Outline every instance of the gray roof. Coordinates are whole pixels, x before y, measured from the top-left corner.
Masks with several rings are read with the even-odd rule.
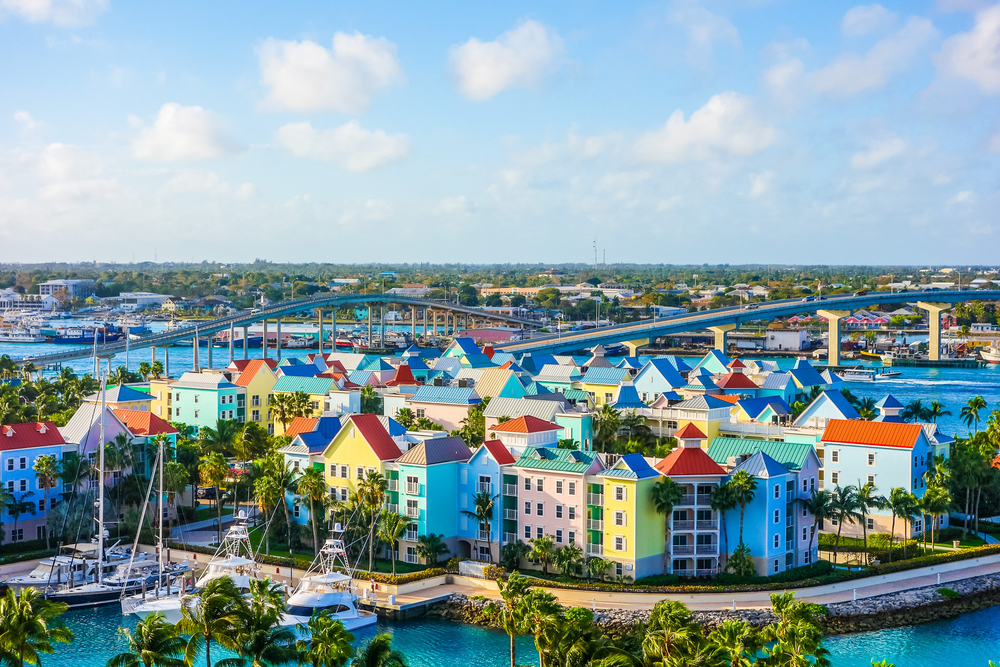
[[[396,460],[397,464],[424,466],[457,461],[467,461],[472,454],[461,438],[457,437],[444,437],[427,439],[411,448]]]
[[[58,429],[63,438],[67,443],[78,444],[85,444],[89,447],[96,446],[96,436],[93,438],[94,442],[85,443],[83,442],[95,425],[99,423],[99,417],[101,409],[99,404],[85,404],[80,407],[66,425]],[[113,422],[122,425],[109,406],[104,409],[107,415],[105,426],[106,430]]]
[[[531,398],[492,398],[484,412],[484,417],[495,417],[507,416],[513,419],[524,416],[531,416],[548,421],[553,421],[555,415],[565,410],[563,403],[555,400],[538,400],[539,396]],[[552,396],[550,393],[542,396]]]
[[[546,364],[539,372],[534,379],[539,382],[570,382],[580,379],[582,375],[578,367],[574,366],[569,366]]]

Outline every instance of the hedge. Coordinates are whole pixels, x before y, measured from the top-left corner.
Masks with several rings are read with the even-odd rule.
[[[13,554],[0,556],[0,565],[4,565],[37,559],[47,558],[56,554],[56,549],[44,549],[37,551],[29,551]]]

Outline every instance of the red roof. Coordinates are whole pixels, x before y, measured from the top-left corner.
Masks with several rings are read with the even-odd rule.
[[[165,434],[177,434],[178,432],[171,424],[148,411],[121,409],[113,409],[114,414],[126,427],[131,434],[145,436]]]
[[[745,364],[737,358],[734,358],[726,367],[733,368],[746,368]]]
[[[747,376],[741,373],[736,373],[730,372],[716,383],[719,388],[726,389],[748,389],[757,390],[759,387]]]
[[[420,384],[413,375],[411,370],[408,364],[401,364],[397,369],[392,379],[386,383],[386,386],[411,385],[416,385]]]
[[[831,420],[827,425],[822,438],[822,442],[903,448],[912,449],[923,431],[921,424],[915,424],[892,422],[872,422],[860,420]]]
[[[228,369],[235,370],[242,372],[246,367],[253,360],[247,359],[236,359],[231,362],[227,367]]]
[[[482,353],[491,359],[494,355],[495,352],[493,346],[487,345],[482,348]]]
[[[684,439],[697,439],[702,440],[708,437],[696,426],[690,422],[673,435],[677,440]]]
[[[346,373],[347,371],[342,362],[338,360],[333,360],[331,361],[327,361],[327,371],[335,371],[341,373]]]
[[[284,431],[286,435],[292,438],[301,433],[305,433],[314,431],[318,423],[318,419],[306,417],[295,417],[289,424],[288,428]]]
[[[54,423],[50,421],[43,422],[33,422],[0,426],[0,451],[41,447],[55,446],[65,444],[63,437]]]
[[[655,465],[655,469],[667,476],[723,476],[727,474],[706,452],[699,447],[679,447],[664,459]]]
[[[503,444],[500,440],[486,440],[483,444],[487,449],[490,455],[497,461],[499,465],[512,465],[516,462],[508,449]]]
[[[349,421],[358,428],[361,435],[381,461],[398,459],[402,453],[383,425],[378,415],[372,414],[351,415]]]
[[[496,425],[488,430],[513,433],[532,433],[543,432],[562,429],[559,425],[529,415],[525,415]]]
[[[260,370],[265,366],[271,369],[275,368],[272,364],[267,362],[272,362],[275,360],[269,359],[265,360],[261,359],[253,359],[244,367],[234,384],[245,387],[249,384]]]

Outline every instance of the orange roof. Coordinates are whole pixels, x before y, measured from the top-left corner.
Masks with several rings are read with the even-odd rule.
[[[656,465],[655,469],[667,476],[723,476],[727,474],[706,452],[699,447],[679,447]]]
[[[742,400],[743,397],[739,395],[717,395],[713,394],[712,398],[718,399],[732,404],[735,404],[737,401]]]
[[[286,435],[292,438],[301,433],[306,433],[314,431],[318,423],[318,419],[306,417],[295,417],[289,425],[285,432]]]
[[[702,440],[708,437],[696,426],[690,422],[673,435],[677,440],[684,439],[697,439]]]
[[[495,431],[513,433],[535,433],[563,429],[558,425],[529,415],[525,415],[496,425],[489,430],[493,432]]]
[[[831,420],[827,425],[822,438],[822,442],[904,448],[912,449],[923,432],[923,427],[919,424],[915,424],[892,422],[872,422],[860,420]]]
[[[717,387],[724,389],[748,389],[757,390],[759,387],[747,376],[741,373],[731,372],[717,382]]]
[[[113,409],[114,413],[133,435],[144,435],[175,434],[179,432],[169,423],[148,411],[120,409]]]
[[[264,360],[262,359],[253,359],[244,367],[234,384],[245,387],[250,383],[263,366],[273,370],[274,366],[270,363],[275,361],[271,359]]]

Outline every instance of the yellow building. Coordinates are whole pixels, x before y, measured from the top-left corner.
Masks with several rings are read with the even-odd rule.
[[[679,402],[670,401],[662,396],[656,400],[644,414],[646,425],[659,437],[671,436],[691,423],[707,436],[703,449],[706,449],[710,443],[720,432],[720,425],[730,421],[733,404],[721,397],[710,395],[701,395]]]
[[[141,411],[149,411],[154,398],[149,394],[125,385],[119,385],[115,387],[107,388],[103,399],[108,408]],[[101,391],[83,398],[84,403],[95,403],[99,404],[102,400]]]
[[[269,407],[270,397],[278,380],[277,376],[272,369],[276,362],[271,359],[253,359],[243,369],[234,384],[246,388],[246,421],[261,424],[269,424],[271,420]]]
[[[579,383],[579,387],[588,393],[596,406],[612,403],[621,383],[631,379],[628,369],[620,368],[593,367],[588,369]]]
[[[311,416],[319,416],[326,410],[330,389],[340,389],[335,380],[330,378],[283,376],[277,379],[271,390],[271,394],[288,393],[292,394],[301,392],[307,394],[309,398],[309,407],[311,411]],[[272,412],[273,434],[278,435],[283,435],[284,427],[276,418],[277,416]]]
[[[602,490],[603,498],[603,558],[615,564],[612,574],[636,579],[665,572],[664,546],[666,517],[658,513],[652,499],[652,489],[662,477],[639,453],[622,456],[612,467],[598,473],[595,478],[603,481],[596,486]]]
[[[150,395],[152,399],[150,406],[150,410],[159,417],[169,422],[173,421],[173,394],[171,390],[171,385],[178,381],[177,378],[162,378],[158,379],[152,378],[150,381]]]
[[[374,470],[386,475],[385,464],[400,457],[402,453],[383,420],[388,423],[391,429],[395,422],[374,414],[360,414],[347,417],[340,430],[323,452],[323,461],[325,465],[326,479],[331,491],[338,499],[345,501],[357,490],[359,482],[363,480],[369,470]],[[391,496],[387,494],[387,498],[391,500]],[[390,487],[389,491],[397,490]]]

